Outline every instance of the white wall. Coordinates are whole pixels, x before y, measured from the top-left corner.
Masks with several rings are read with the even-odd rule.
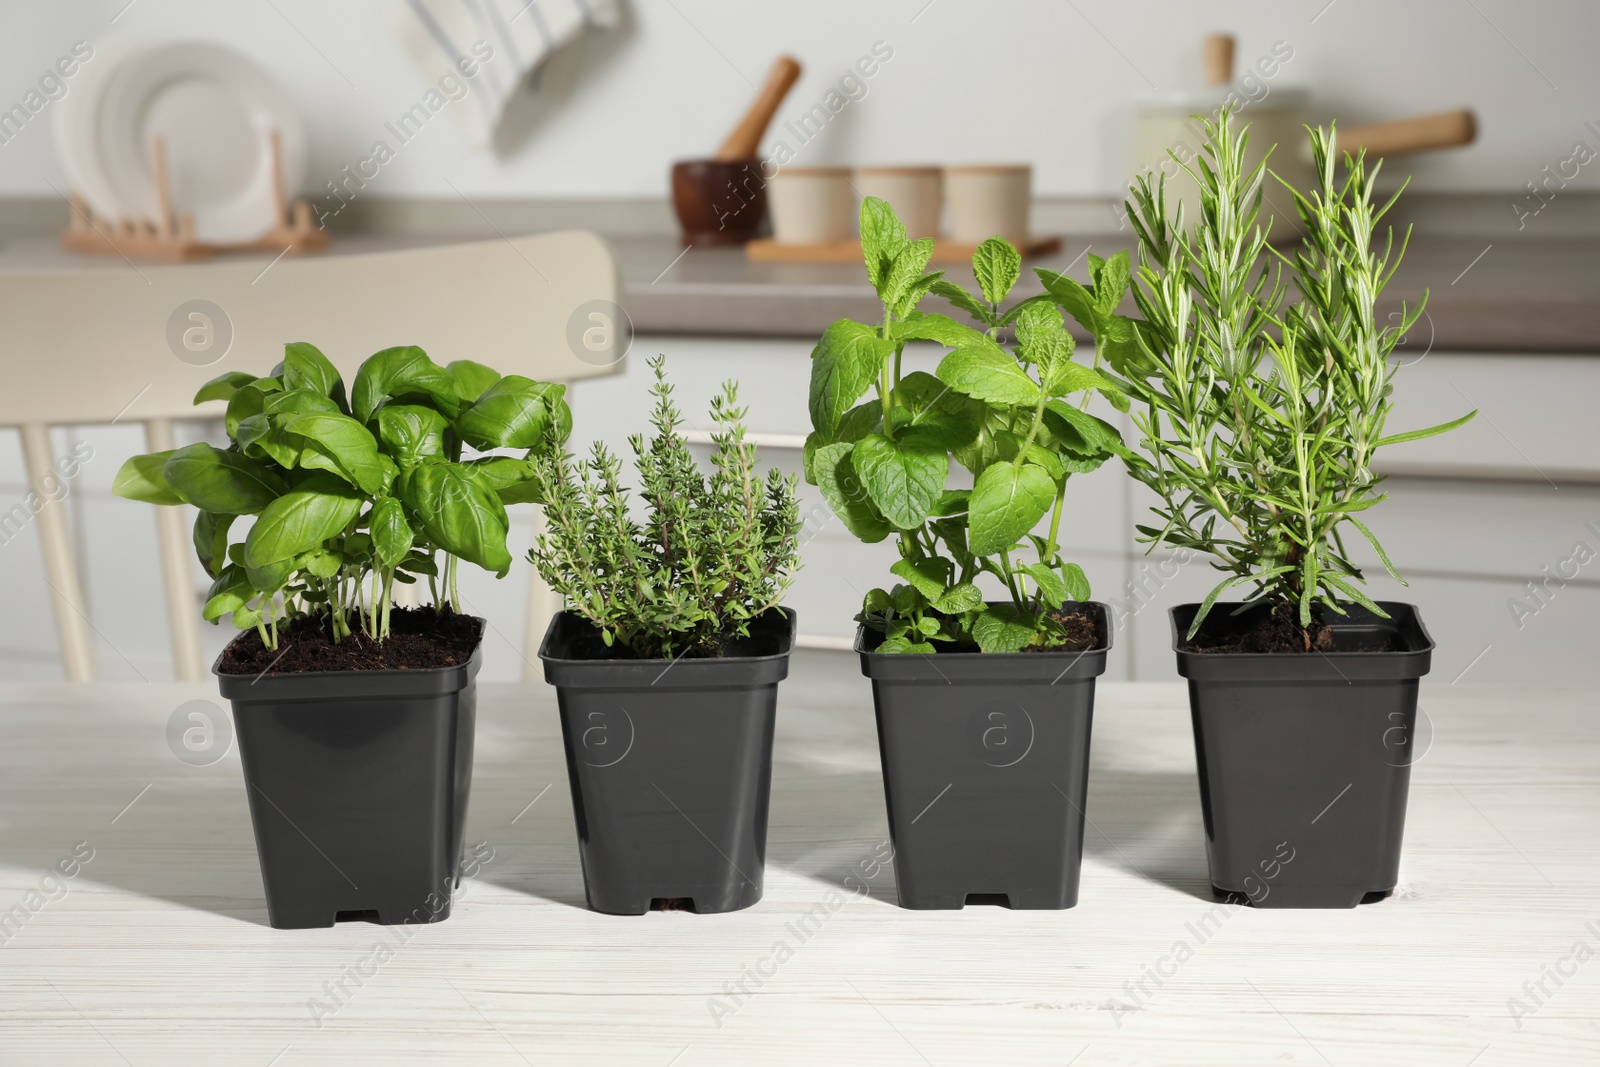
[[[473,149],[451,123],[434,122],[373,182],[372,196],[454,196],[450,183],[469,196],[663,196],[669,161],[713,151],[777,53],[791,50],[808,68],[779,119],[795,118],[880,39],[895,55],[799,158],[799,162],[1027,159],[1037,163],[1038,191],[1048,195],[1111,193],[1119,188],[1134,97],[1189,86],[1198,78],[1198,39],[1215,28],[1238,33],[1240,62],[1251,62],[1281,38],[1296,54],[1274,83],[1308,85],[1327,116],[1358,122],[1471,105],[1481,116],[1478,146],[1413,162],[1418,189],[1515,191],[1570,155],[1579,139],[1600,151],[1600,85],[1592,53],[1600,26],[1600,7],[1591,0],[1214,0],[1074,0],[822,0],[777,4],[752,0],[627,0],[625,27],[594,40],[551,78],[558,102],[507,159]],[[429,82],[402,53],[390,22],[390,0],[282,0],[224,3],[184,0],[99,0],[73,4],[3,0],[0,33],[0,107],[9,107],[75,40],[104,41],[119,35],[188,36],[225,41],[249,53],[285,83],[309,123],[313,142],[312,189],[369,151],[386,121],[417,100]],[[46,195],[65,184],[44,122],[34,122],[0,152],[0,194]],[[1584,168],[1575,185],[1600,189],[1600,163]]]

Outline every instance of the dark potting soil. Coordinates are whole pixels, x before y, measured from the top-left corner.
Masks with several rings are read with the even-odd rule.
[[[773,613],[751,623],[749,637],[730,634],[719,635],[710,648],[694,648],[666,657],[656,650],[641,654],[620,643],[606,645],[599,629],[585,622],[569,629],[563,646],[558,653],[560,658],[579,660],[647,660],[673,658],[694,659],[756,657],[775,655],[782,651],[782,635],[787,624],[781,614]]]
[[[1070,611],[1058,610],[1051,613],[1051,617],[1061,624],[1065,630],[1065,639],[1062,643],[1046,648],[1032,646],[1025,648],[1023,652],[1080,652],[1103,648],[1105,644],[1105,633],[1098,613],[1079,608]]]
[[[1279,603],[1268,613],[1255,612],[1246,617],[1235,618],[1215,609],[1207,618],[1193,640],[1184,643],[1184,651],[1203,653],[1241,654],[1270,653],[1385,652],[1406,650],[1396,634],[1384,632],[1338,633],[1336,627],[1324,622],[1322,606],[1314,606],[1310,627],[1301,628],[1296,605]]]
[[[1099,614],[1081,607],[1070,610],[1058,610],[1051,613],[1052,617],[1062,624],[1066,634],[1063,642],[1049,647],[1029,646],[1020,651],[1031,653],[1084,652],[1105,647],[1106,636]],[[935,651],[942,654],[955,653],[973,654],[979,651],[976,645],[934,642]]]
[[[255,629],[244,632],[225,649],[219,671],[225,674],[280,674],[329,671],[420,670],[459,666],[468,660],[481,637],[479,621],[472,617],[426,607],[392,609],[389,637],[381,643],[372,641],[359,628],[359,621],[352,618],[352,633],[336,644],[332,641],[328,615],[295,618],[280,635],[278,650],[267,649]]]

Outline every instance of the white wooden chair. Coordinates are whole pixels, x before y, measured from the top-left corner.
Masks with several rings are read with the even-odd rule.
[[[392,344],[418,344],[442,361],[468,357],[505,372],[562,383],[618,372],[621,366],[578,357],[569,327],[589,301],[618,301],[617,275],[609,248],[593,234],[575,231],[469,243],[275,261],[235,259],[180,266],[154,266],[107,259],[104,266],[0,270],[0,425],[20,428],[30,489],[44,500],[56,471],[49,426],[142,421],[150,451],[174,447],[173,420],[221,416],[221,404],[193,407],[190,399],[201,382],[230,369],[261,372],[281,358],[283,343],[301,339],[319,345],[349,381],[361,359]],[[35,516],[66,679],[91,682],[95,675],[90,630],[63,503],[51,501]],[[157,508],[158,535],[175,675],[181,681],[201,680],[204,670],[190,548],[191,508]],[[231,324],[232,342],[222,359],[202,367],[179,358],[168,343],[169,321],[182,305],[198,299],[216,304]],[[527,663],[558,604],[535,575],[528,605]]]

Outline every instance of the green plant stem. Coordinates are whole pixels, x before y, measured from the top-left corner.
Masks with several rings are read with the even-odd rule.
[[[1041,557],[1041,562],[1048,566],[1055,566],[1059,529],[1064,507],[1064,500],[1067,484],[1070,479],[1063,477],[1052,511],[1051,523],[1047,540],[1048,558]]]
[[[1042,423],[1042,414],[1047,397],[1045,390],[1041,387],[1033,418],[1026,438],[1013,463],[1015,467],[1020,468],[1028,450],[1033,444]]]

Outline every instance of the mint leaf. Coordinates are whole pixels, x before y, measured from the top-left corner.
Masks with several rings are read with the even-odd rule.
[[[1015,406],[1031,405],[1037,402],[1039,390],[1037,385],[1010,355],[997,345],[990,343],[985,345],[962,347],[946,356],[941,362],[936,372],[938,379],[962,394],[991,403]]]
[[[936,558],[926,558],[919,560],[901,559],[891,566],[890,572],[904,579],[931,602],[944,595],[949,562]]]
[[[885,360],[893,355],[895,342],[879,337],[874,328],[848,320],[838,320],[828,327],[813,352],[809,407],[813,424],[820,431],[832,436],[844,415],[876,380]]]
[[[866,543],[882,542],[890,534],[890,526],[873,505],[851,461],[851,453],[856,446],[852,443],[840,442],[822,446],[816,450],[810,471],[816,476],[816,483],[828,505],[855,537]]]
[[[887,202],[875,197],[866,197],[862,203],[859,220],[859,230],[864,258],[869,280],[882,298],[885,289],[884,284],[891,265],[907,242],[906,231]]]
[[[1052,298],[1086,331],[1093,335],[1099,335],[1100,319],[1094,295],[1080,283],[1064,274],[1037,267],[1036,273]]]
[[[985,326],[994,325],[994,318],[989,309],[969,294],[960,286],[955,283],[941,280],[931,286],[930,291],[945,298],[954,306],[966,312]]]
[[[1004,300],[1014,286],[1020,274],[1021,256],[1017,249],[1002,237],[994,236],[983,241],[974,252],[972,259],[973,270],[984,297],[992,304],[998,304]]]
[[[976,555],[992,555],[1009,549],[1035,526],[1055,502],[1055,483],[1044,469],[1030,464],[1016,465],[1005,463],[990,466],[979,475],[969,500],[969,548]]]
[[[944,446],[931,434],[911,430],[894,441],[879,433],[868,435],[855,445],[851,460],[871,501],[891,524],[900,529],[914,528],[928,518],[941,496],[948,473],[948,455]]]
[[[1034,635],[1034,630],[1030,620],[1024,619],[1012,604],[989,606],[972,624],[972,635],[983,653],[1010,653],[1019,651],[1030,643]]]

